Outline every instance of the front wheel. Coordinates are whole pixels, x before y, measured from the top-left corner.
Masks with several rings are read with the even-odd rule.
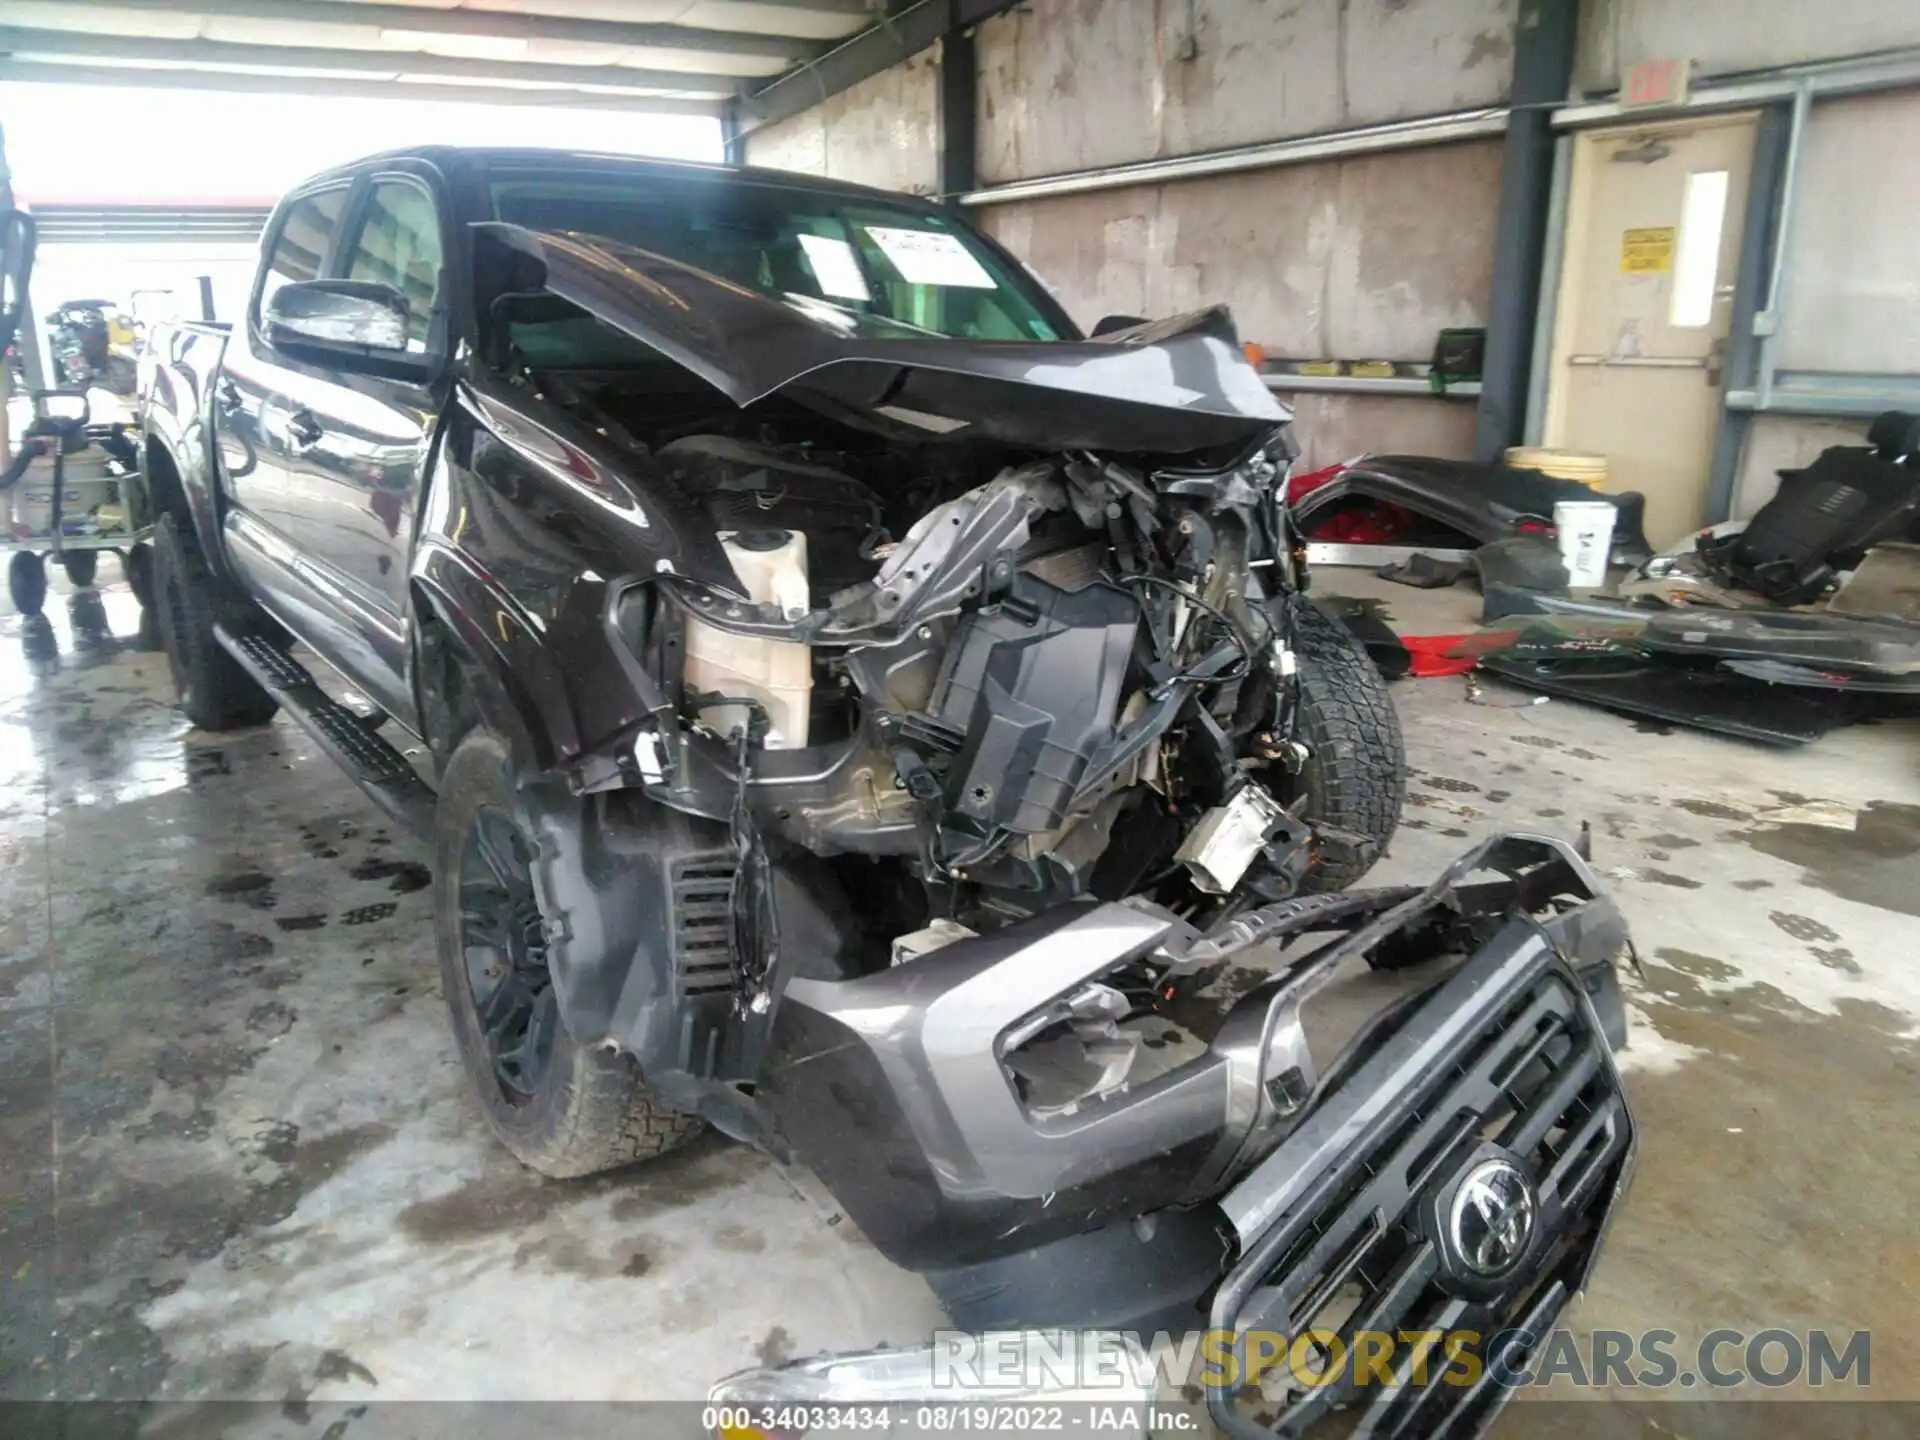
[[[1341,890],[1357,882],[1386,849],[1398,825],[1406,791],[1406,755],[1397,714],[1383,678],[1361,644],[1337,618],[1304,595],[1290,601],[1298,666],[1298,738],[1308,752],[1299,774],[1291,778],[1291,798],[1305,797],[1305,819],[1359,840],[1367,848],[1343,851],[1336,849],[1307,875],[1300,888],[1305,894]]]
[[[581,1045],[566,1030],[548,962],[548,925],[533,882],[534,842],[517,815],[509,750],[498,737],[482,729],[462,740],[442,773],[435,825],[434,912],[442,988],[463,1062],[484,1115],[497,1137],[523,1163],[549,1178],[579,1177],[663,1154],[700,1132],[700,1120],[665,1108],[651,1096],[632,1057]]]

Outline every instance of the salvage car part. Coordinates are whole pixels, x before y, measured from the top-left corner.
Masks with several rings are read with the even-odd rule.
[[[1310,565],[1369,568],[1410,563],[1417,556],[1425,556],[1434,561],[1446,563],[1462,563],[1470,559],[1473,551],[1441,547],[1343,543],[1313,540],[1307,547],[1307,558]]]
[[[1697,532],[1679,545],[1649,559],[1615,585],[1617,597],[1627,603],[1649,602],[1678,608],[1693,605],[1735,609],[1765,606],[1766,600],[1755,594],[1732,587],[1710,571],[1703,550],[1744,532],[1746,520],[1723,522]]]
[[[1887,677],[1920,673],[1920,626],[1825,613],[1745,611],[1721,612],[1681,611],[1649,615],[1641,642],[1645,649],[1656,653],[1732,659],[1765,660]]]
[[[1678,663],[1670,658],[1647,655],[1595,658],[1575,648],[1564,658],[1541,656],[1521,658],[1495,653],[1480,658],[1480,670],[1527,689],[1620,712],[1767,744],[1787,746],[1806,743],[1850,722],[1855,715],[1830,699],[1778,686],[1761,686],[1746,678],[1718,668]]]
[[[1069,991],[1128,953],[1207,985],[1154,982],[1167,1030],[1212,1024],[1211,1042],[1163,1041],[1171,1060],[1143,1050],[1137,1064],[1155,1078],[1084,1102],[1069,1115],[1035,1116],[1017,1053],[972,1079],[949,1067],[983,1046],[957,1034],[1042,1036],[1019,1018],[1033,997],[1002,993],[1029,969],[1016,952],[968,941],[939,951],[916,989],[896,974],[805,993],[800,1028],[826,1024],[841,1037],[790,1069],[773,1103],[796,1120],[795,1145],[882,1250],[910,1261],[942,1252],[976,1257],[926,1275],[958,1326],[984,1332],[1093,1324],[1110,1330],[1297,1334],[1370,1316],[1379,1330],[1480,1328],[1484,1335],[1526,1319],[1540,1340],[1587,1275],[1631,1173],[1635,1128],[1611,1053],[1626,1034],[1614,960],[1632,952],[1627,930],[1584,855],[1563,840],[1508,834],[1474,847],[1431,885],[1279,901],[1173,943],[1151,913],[1091,908],[1074,927],[1024,937]],[[1387,1434],[1435,1434],[1446,1412],[1489,1413],[1508,1392],[1441,1381],[1438,1364],[1429,1381],[1371,1393],[1245,1398],[1236,1383],[1205,1393],[1214,1421],[1230,1434],[1300,1433],[1332,1403],[1373,1404]],[[1532,1205],[1535,1222],[1494,1265],[1461,1249],[1447,1200],[1493,1159]],[[1068,1217],[1044,1243],[1013,1253],[995,1230],[1014,1216],[1011,1185],[1060,1185],[1023,1202],[1034,1215],[1102,1213],[1099,1228]],[[911,1357],[863,1390],[851,1371],[835,1395],[908,1399],[919,1377]],[[832,1356],[791,1377],[759,1375],[749,1395],[805,1394]],[[871,1064],[888,1078],[885,1088],[847,1083]],[[890,1106],[854,1112],[848,1101],[881,1092]],[[1268,947],[1277,960],[1248,971],[1240,958]],[[1231,1178],[1210,1204],[1220,1155]],[[1156,1161],[1144,1130],[1175,1152]]]
[[[1398,561],[1381,566],[1376,573],[1382,578],[1414,588],[1427,589],[1447,588],[1457,582],[1470,566],[1467,559],[1448,559],[1426,551],[1412,553],[1405,561]]]
[[[1637,565],[1653,553],[1643,534],[1644,498],[1633,492],[1602,495],[1579,483],[1511,467],[1411,456],[1371,456],[1350,462],[1296,499],[1296,523],[1311,540],[1321,524],[1355,499],[1391,505],[1446,526],[1480,545],[1504,539],[1527,527],[1551,535],[1553,507],[1558,500],[1611,500],[1618,511],[1610,553],[1614,564]]]
[[[1301,898],[1247,910],[1200,933],[1166,910],[1137,900],[1052,910],[992,933],[946,945],[916,964],[846,980],[793,980],[774,1025],[760,1096],[794,1156],[816,1173],[881,1252],[907,1268],[943,1271],[992,1263],[1115,1220],[1199,1201],[1275,1143],[1309,1107],[1354,1035],[1341,1027],[1382,1021],[1379,1003],[1343,1009],[1329,1038],[1315,1001],[1345,966],[1411,972],[1434,961],[1444,971],[1523,914],[1537,914],[1549,937],[1542,953],[1571,955],[1622,1042],[1625,1026],[1610,968],[1626,944],[1626,929],[1587,864],[1562,842],[1522,835],[1478,846],[1429,888]],[[1333,934],[1218,1008],[1179,1002],[1188,976],[1216,970],[1245,951]],[[1025,1314],[1010,1323],[1054,1323],[1050,1315]]]
[[[1599,1010],[1540,933],[1509,922],[1393,1031],[1351,1056],[1344,1081],[1219,1202],[1239,1242],[1239,1256],[1210,1303],[1210,1327],[1235,1334],[1365,1330],[1405,1337],[1423,1330],[1478,1330],[1478,1377],[1450,1363],[1410,1369],[1401,1355],[1395,1385],[1367,1388],[1350,1368],[1323,1385],[1289,1385],[1275,1395],[1223,1386],[1207,1390],[1209,1412],[1224,1434],[1249,1439],[1302,1434],[1339,1406],[1357,1410],[1362,1433],[1405,1437],[1481,1432],[1513,1392],[1491,1378],[1501,1365],[1524,1368],[1546,1343],[1560,1310],[1584,1288],[1631,1176],[1636,1147],[1634,1124]],[[1461,863],[1497,864],[1505,850],[1530,850],[1538,841],[1511,836]],[[1462,1220],[1498,1218],[1499,1245],[1475,1244]],[[1469,1188],[1488,1173],[1501,1176],[1501,1194],[1491,1202]],[[1496,1335],[1513,1350],[1492,1356],[1485,1348]],[[1316,1201],[1341,1196],[1331,1210]]]
[[[1483,602],[1481,619],[1484,624],[1517,616],[1540,615],[1563,615],[1643,621],[1653,612],[1652,608],[1592,597],[1578,598],[1535,591],[1499,582],[1489,582],[1483,586]]]
[[[1569,572],[1558,546],[1542,533],[1528,533],[1492,542],[1473,552],[1471,560],[1483,590],[1490,586],[1499,585],[1545,594],[1564,595],[1569,587]]]
[[[1827,605],[1829,613],[1898,620],[1920,625],[1920,545],[1889,542],[1873,547],[1852,572],[1845,577]]]
[[[1731,587],[1752,592],[1780,605],[1799,605],[1813,600],[1834,587],[1839,573],[1854,568],[1869,549],[1885,541],[1910,539],[1920,519],[1920,467],[1912,462],[1920,442],[1920,417],[1891,411],[1875,420],[1868,447],[1831,446],[1804,469],[1781,471],[1779,489],[1736,536],[1701,544],[1702,556],[1710,573]]]
[[[1920,696],[1920,671],[1901,675],[1879,675],[1854,671],[1828,670],[1778,661],[1753,659],[1722,660],[1722,667],[1730,672],[1767,683],[1866,694]]]

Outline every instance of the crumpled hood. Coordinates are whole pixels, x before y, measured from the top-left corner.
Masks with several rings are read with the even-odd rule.
[[[668,356],[743,406],[779,393],[880,433],[922,440],[982,438],[1019,446],[1171,454],[1249,443],[1291,419],[1247,360],[1227,311],[1219,307],[1082,341],[1042,342],[974,341],[924,335],[806,297],[772,298],[679,261],[602,238],[487,223],[473,227],[481,235],[543,265],[540,287]]]

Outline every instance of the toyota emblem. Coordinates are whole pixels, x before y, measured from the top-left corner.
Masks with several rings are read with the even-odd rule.
[[[1536,1206],[1532,1185],[1524,1172],[1509,1159],[1496,1156],[1479,1161],[1463,1178],[1454,1193],[1448,1221],[1448,1237],[1458,1262],[1478,1277],[1496,1278],[1513,1269],[1528,1252],[1534,1229]]]

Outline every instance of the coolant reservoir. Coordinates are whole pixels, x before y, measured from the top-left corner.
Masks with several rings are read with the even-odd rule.
[[[811,700],[811,650],[807,645],[734,634],[690,616],[685,631],[685,683],[690,690],[752,697],[765,706],[770,719],[767,748],[795,748],[807,745]],[[810,607],[805,534],[780,530],[722,532],[719,538],[750,599],[759,604],[774,604],[785,618],[804,617]],[[700,712],[702,720],[722,736],[746,726],[751,716],[745,706],[709,706]]]

